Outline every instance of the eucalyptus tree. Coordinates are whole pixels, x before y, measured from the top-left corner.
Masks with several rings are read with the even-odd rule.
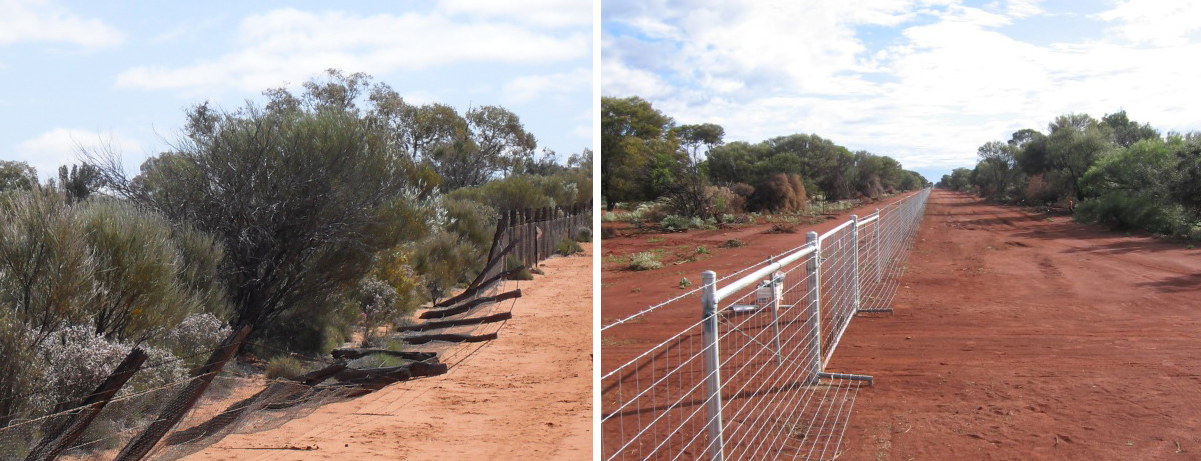
[[[669,165],[669,161],[657,162],[656,154],[675,153],[678,148],[678,141],[671,130],[675,125],[674,120],[653,107],[651,103],[638,97],[619,98],[602,96],[601,119],[601,195],[607,202],[607,208],[611,211],[618,201],[651,199],[655,197],[653,188],[648,186],[654,179],[651,175],[656,164]]]

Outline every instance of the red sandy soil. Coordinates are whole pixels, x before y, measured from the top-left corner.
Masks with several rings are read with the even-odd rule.
[[[513,309],[514,317],[499,332],[499,337],[445,375],[400,383],[358,399],[327,406],[270,432],[233,435],[187,460],[396,460],[482,460],[491,459],[584,460],[592,457],[592,269],[591,244],[584,244],[585,255],[550,259],[541,265],[546,275],[520,284],[523,294]]]
[[[765,233],[773,226],[769,224],[746,225],[738,228],[676,233],[650,233],[629,235],[606,239],[601,242],[601,324],[606,325],[639,312],[651,305],[663,302],[699,287],[703,270],[713,270],[721,277],[793,248],[804,245],[806,231],[822,233],[850,219],[851,214],[866,216],[888,204],[909,196],[912,192],[897,195],[840,213],[817,217],[818,224],[796,226],[796,233]],[[602,333],[602,375],[700,320],[701,308],[699,295],[694,295],[658,309],[643,319],[614,327]],[[664,248],[668,253],[661,258],[664,268],[648,271],[627,270],[629,254]],[[732,239],[740,240],[746,244],[736,248],[721,248],[722,243]],[[684,289],[679,287],[680,279],[686,277],[693,286]],[[696,254],[697,246],[705,246],[709,254]],[[694,262],[682,262],[689,257],[696,257]]]
[[[854,460],[1083,459],[1094,460],[1201,459],[1201,250],[1187,249],[1184,244],[1119,233],[1071,222],[1070,217],[1030,213],[1017,208],[988,205],[976,198],[944,191],[934,191],[894,303],[895,315],[853,320],[830,366],[831,370],[875,375],[875,385],[860,391],[838,459]]]

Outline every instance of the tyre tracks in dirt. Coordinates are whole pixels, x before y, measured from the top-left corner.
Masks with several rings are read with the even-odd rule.
[[[1069,218],[986,204],[978,198],[945,191],[934,191],[894,302],[895,316],[853,321],[830,365],[832,370],[875,375],[875,386],[860,393],[845,439],[841,459],[907,460],[912,459],[1195,459],[1201,457],[1201,400],[1201,251],[1143,236],[1129,236],[1073,222]]]

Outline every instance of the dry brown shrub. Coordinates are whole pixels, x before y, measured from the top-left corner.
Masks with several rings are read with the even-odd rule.
[[[754,194],[755,188],[748,184],[739,182],[741,183],[735,183],[729,186],[729,189],[736,194],[746,199],[750,198]]]
[[[772,176],[759,188],[755,192],[754,202],[757,209],[769,211],[775,213],[790,213],[806,209],[808,197],[800,177],[794,174],[785,175],[781,173]]]
[[[706,188],[706,195],[708,195],[713,205],[713,212],[717,214],[740,214],[746,212],[746,198],[738,194],[728,187],[710,186]]]
[[[879,176],[875,174],[872,174],[863,180],[863,182],[860,187],[860,194],[865,198],[869,198],[873,200],[878,200],[883,195],[884,189],[881,183]]]
[[[1042,175],[1035,175],[1028,178],[1024,194],[1024,198],[1031,203],[1052,203],[1058,198],[1058,194],[1053,184],[1045,180]]]

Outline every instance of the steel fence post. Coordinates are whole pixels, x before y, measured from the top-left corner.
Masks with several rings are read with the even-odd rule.
[[[702,295],[702,324],[704,348],[704,363],[706,376],[705,380],[707,393],[706,408],[708,419],[708,431],[709,439],[708,452],[712,461],[723,461],[723,436],[720,364],[719,360],[716,303],[716,273],[712,271],[704,271],[702,275],[703,290]]]
[[[851,278],[852,290],[853,308],[851,315],[858,313],[860,306],[860,281],[859,266],[860,262],[859,257],[859,227],[857,215],[853,214],[850,217],[852,222],[851,229],[852,253],[852,271]]]
[[[880,212],[878,207],[875,212],[876,218],[875,225],[874,238],[875,242],[874,242],[876,266],[876,282],[878,286],[882,281],[882,253],[880,245],[880,231],[882,224]]]
[[[771,304],[774,338],[774,343],[776,351],[777,363],[778,367],[782,365],[782,349],[780,341],[779,320],[779,311],[782,280],[782,273],[779,278],[775,274],[771,274],[771,288],[772,300]]]
[[[811,231],[806,234],[806,243],[814,248],[809,260],[806,264],[806,276],[809,280],[806,305],[812,325],[808,340],[812,347],[813,362],[812,367],[812,381],[816,382],[822,370],[821,337],[820,294],[821,287],[820,272],[821,250],[817,232]]]

